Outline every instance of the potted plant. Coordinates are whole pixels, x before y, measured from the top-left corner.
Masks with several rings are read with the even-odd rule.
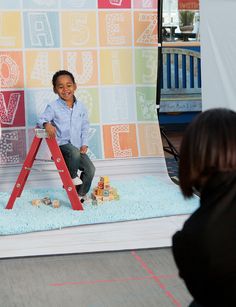
[[[185,10],[181,10],[183,11],[179,11],[179,27],[181,32],[192,32],[194,28],[194,20],[195,12],[193,11]]]

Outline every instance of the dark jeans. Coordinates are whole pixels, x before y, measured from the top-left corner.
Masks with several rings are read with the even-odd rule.
[[[193,302],[188,306],[191,307],[204,307],[204,306],[199,304],[195,301],[191,301]]]
[[[90,189],[95,172],[95,168],[92,162],[88,156],[87,154],[81,154],[79,149],[72,145],[73,144],[67,143],[69,144],[61,145],[60,148],[63,156],[68,169],[72,179],[73,179],[78,176],[77,173],[79,169],[81,171],[80,178],[83,182],[84,183],[80,185],[76,188],[80,196],[84,196],[89,190]]]

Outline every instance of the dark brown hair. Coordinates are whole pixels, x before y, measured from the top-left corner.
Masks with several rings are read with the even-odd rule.
[[[66,70],[61,70],[57,71],[53,76],[52,79],[52,83],[54,88],[56,87],[56,83],[58,78],[59,77],[63,75],[66,75],[70,77],[73,83],[75,83],[75,81],[74,77],[72,73]]]
[[[193,196],[194,189],[200,191],[207,180],[217,172],[231,171],[236,170],[236,112],[228,109],[220,108],[216,108],[205,111],[198,115],[187,128],[181,144],[180,153],[179,173],[180,187],[184,196],[189,197]]]

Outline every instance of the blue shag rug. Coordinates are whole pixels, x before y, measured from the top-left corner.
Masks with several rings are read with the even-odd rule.
[[[144,176],[131,179],[111,181],[111,186],[117,188],[120,200],[105,202],[96,206],[89,204],[83,204],[84,211],[73,211],[66,193],[63,188],[53,189],[42,189],[24,190],[20,198],[16,199],[13,209],[7,211],[5,208],[11,193],[0,192],[0,235],[8,235],[39,231],[61,229],[67,227],[92,224],[116,222],[152,218],[163,217],[184,214],[190,214],[198,208],[199,204],[199,198],[195,197],[186,201],[183,197],[178,186],[169,180],[165,180],[152,176]],[[50,206],[43,205],[36,207],[31,204],[32,199],[41,199],[47,196],[60,201],[60,207],[56,209]]]

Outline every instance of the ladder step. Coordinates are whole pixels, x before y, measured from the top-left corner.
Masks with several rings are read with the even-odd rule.
[[[50,163],[54,162],[53,159],[42,159],[38,158],[36,159],[35,160],[35,161],[46,162],[52,162]]]
[[[39,138],[47,138],[48,136],[48,135],[45,129],[37,128],[36,127],[35,132],[36,136]]]
[[[64,172],[64,170],[56,170],[58,169],[52,170],[45,169],[35,168],[25,167],[25,170],[31,170],[41,172]]]

